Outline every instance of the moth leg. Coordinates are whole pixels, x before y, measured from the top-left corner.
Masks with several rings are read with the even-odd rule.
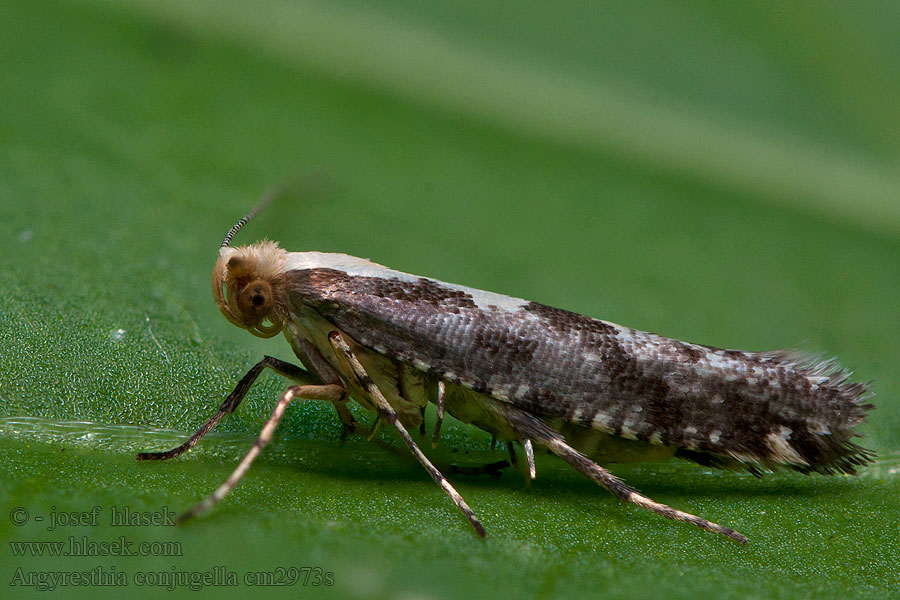
[[[366,371],[339,331],[334,331],[329,334],[329,340],[334,348],[337,355],[345,357],[358,384],[367,392],[374,403],[381,418],[395,427],[399,434],[410,450],[429,473],[433,479],[453,501],[469,521],[479,536],[483,538],[486,534],[482,525],[472,510],[460,495],[421,451],[397,417],[396,413]]]
[[[334,403],[336,409],[343,426],[341,441],[343,442],[348,434],[354,434],[364,438],[368,441],[373,441],[378,444],[382,445],[380,441],[373,438],[381,431],[382,423],[380,417],[376,417],[376,419],[369,428],[355,419],[350,412],[344,401],[339,401]],[[394,448],[388,445],[387,448]]]
[[[498,402],[494,407],[504,415],[520,434],[541,443],[574,468],[606,489],[622,501],[629,502],[668,518],[693,524],[704,529],[717,533],[743,544],[747,543],[747,538],[739,532],[654,501],[638,492],[587,457],[567,444],[560,434],[535,417],[525,412]]]
[[[442,380],[438,380],[437,384],[438,388],[437,393],[437,416],[434,430],[432,438],[432,448],[436,448],[439,442],[440,436],[440,432],[444,415],[444,408],[445,386],[444,382]]]
[[[372,425],[370,431],[366,435],[367,441],[373,441],[375,437],[382,429],[383,421],[380,414],[376,416],[376,418]]]
[[[534,452],[532,443],[530,439],[524,438],[522,443],[525,454],[528,467],[527,473],[523,473],[527,484],[536,477],[536,469],[534,461]],[[505,443],[510,460],[510,464],[515,470],[519,470],[517,455],[513,441],[509,441]]]
[[[341,437],[341,444],[346,440],[347,435],[352,434],[357,435],[377,445],[381,448],[404,460],[415,462],[417,461],[407,453],[375,437],[380,430],[382,425],[382,421],[378,416],[372,426],[368,427],[355,420],[345,402],[340,401],[333,403],[336,409],[343,426]]]
[[[345,403],[334,403],[333,405],[342,424],[342,428],[340,440],[341,445],[343,445],[348,435],[355,433],[358,425]]]
[[[271,415],[264,425],[252,447],[226,481],[222,484],[208,497],[178,517],[177,521],[182,522],[214,506],[220,501],[236,486],[265,446],[271,441],[274,432],[287,407],[293,399],[299,397],[303,399],[328,401],[335,402],[342,400],[346,394],[345,388],[338,384],[327,384],[325,385],[301,385],[289,387],[278,402]]]
[[[510,459],[510,463],[513,468],[517,470],[519,469],[517,456],[514,444],[512,441],[507,441],[506,444],[507,451]]]
[[[263,369],[267,367],[286,377],[304,384],[315,384],[315,378],[308,372],[292,364],[266,355],[262,360],[252,367],[243,377],[222,404],[216,413],[211,417],[185,442],[179,446],[170,450],[162,452],[141,452],[136,457],[138,461],[149,460],[165,460],[177,457],[189,450],[205,435],[216,426],[225,414],[232,413],[239,405]]]
[[[314,345],[295,333],[287,337],[294,352],[311,373],[318,377],[318,383],[339,383],[342,379],[324,358]],[[346,441],[346,437],[351,434],[362,434],[363,429],[353,416],[348,407],[344,400],[332,403],[342,424],[342,429],[340,439],[342,445]]]
[[[533,446],[531,440],[527,438],[523,440],[523,444],[529,469],[529,476],[531,480],[536,479],[536,469],[534,459],[534,453]]]

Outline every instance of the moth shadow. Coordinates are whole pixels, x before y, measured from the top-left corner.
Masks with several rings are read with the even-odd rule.
[[[717,470],[676,459],[663,463],[617,464],[602,465],[630,486],[653,499],[701,496],[722,499],[783,498],[841,494],[859,488],[860,480],[846,476],[805,475],[788,471],[781,471],[755,476],[747,472]],[[405,447],[377,445],[363,440],[349,440],[345,442],[318,440],[286,440],[274,443],[256,461],[256,467],[288,468],[292,471],[362,483],[394,482],[411,483],[428,480],[428,474]],[[423,450],[448,480],[469,489],[519,491],[541,498],[568,498],[587,501],[595,500],[598,493],[606,493],[598,485],[553,456],[541,455],[536,456],[537,478],[530,482],[523,471],[522,456],[517,470],[511,467],[497,468],[496,463],[508,458],[504,452],[486,450],[454,450],[445,448],[431,449],[422,443]],[[227,449],[221,446],[212,453],[220,462],[237,464],[241,454],[236,446]],[[479,468],[493,463],[495,467],[483,473],[475,473]]]
[[[764,473],[759,476],[746,472],[712,469],[677,459],[667,463],[644,463],[637,465],[611,464],[609,470],[631,487],[651,498],[665,497],[669,498],[702,496],[708,498],[737,500],[742,499],[806,497],[825,495],[838,495],[857,489],[861,484],[859,480],[848,476],[807,475],[786,470]],[[545,486],[532,485],[537,493],[551,495],[564,493],[588,496],[595,494],[599,486],[564,465],[552,464],[544,472]]]

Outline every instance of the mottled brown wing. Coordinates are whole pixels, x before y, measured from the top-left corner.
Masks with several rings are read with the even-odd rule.
[[[728,457],[746,463],[781,464],[800,471],[849,472],[870,460],[870,453],[850,441],[870,404],[864,404],[865,385],[848,381],[847,374],[832,364],[799,360],[783,353],[754,353],[719,349],[677,341],[531,302],[503,302],[503,306],[485,305],[481,292],[432,280],[352,275],[336,269],[314,268],[286,272],[286,288],[292,303],[306,304],[363,345],[395,360],[421,369],[449,382],[456,382],[544,418],[559,418],[622,437]]]

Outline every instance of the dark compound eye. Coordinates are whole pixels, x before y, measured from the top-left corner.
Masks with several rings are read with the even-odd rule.
[[[257,279],[244,286],[239,296],[238,302],[239,310],[247,321],[256,323],[260,317],[265,317],[272,307],[273,301],[272,289],[270,284],[263,280]]]

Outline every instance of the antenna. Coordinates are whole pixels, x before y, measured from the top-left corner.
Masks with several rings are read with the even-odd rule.
[[[232,239],[239,230],[263,210],[277,197],[282,194],[287,184],[283,182],[271,186],[265,190],[255,206],[233,226],[231,228],[226,235],[220,247],[230,247]]]
[[[299,174],[286,178],[280,182],[272,185],[265,190],[254,207],[233,226],[226,235],[221,245],[221,248],[230,247],[232,239],[238,231],[267,207],[272,201],[295,189],[304,189],[308,192],[320,190],[328,185],[329,179],[325,173],[317,170],[312,172]]]

